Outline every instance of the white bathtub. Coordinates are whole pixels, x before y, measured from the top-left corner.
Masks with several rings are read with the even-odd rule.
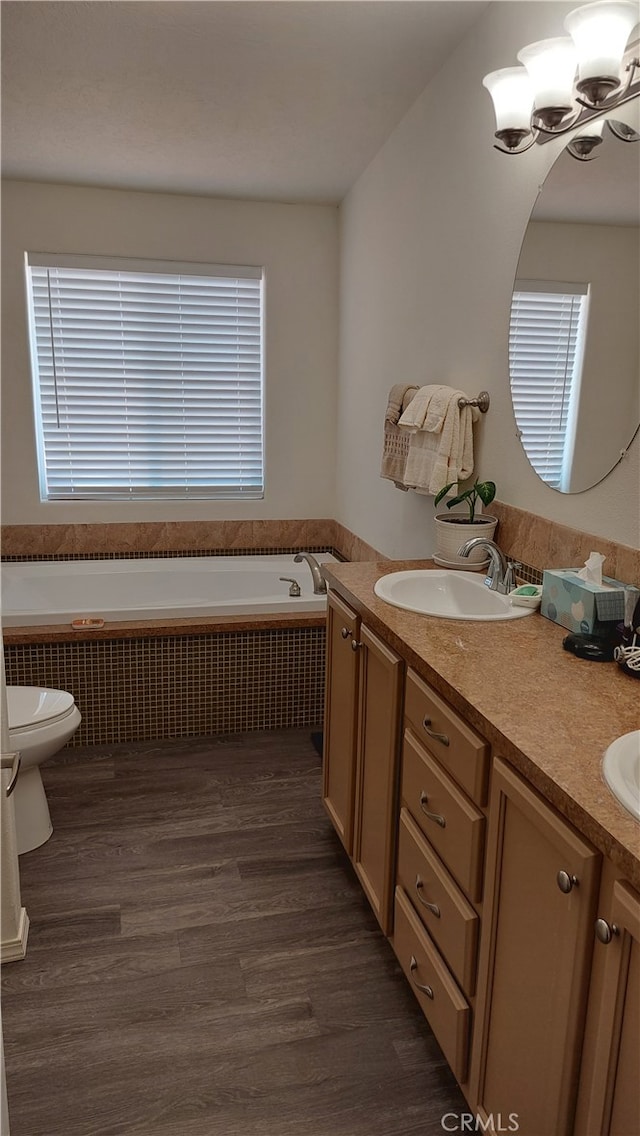
[[[314,595],[311,573],[306,562],[295,564],[293,554],[260,556],[182,557],[14,563],[2,564],[2,624],[7,626],[71,624],[76,619],[103,618],[107,623],[140,619],[205,617],[220,615],[298,612],[325,612],[326,595]],[[289,584],[281,581],[280,576],[296,579],[302,589],[299,597],[289,597]],[[315,556],[320,563],[335,562],[333,555],[322,553]]]

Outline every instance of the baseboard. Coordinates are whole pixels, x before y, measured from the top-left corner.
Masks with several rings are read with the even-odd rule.
[[[16,938],[9,940],[3,940],[0,944],[0,964],[21,960],[26,956],[27,942],[29,926],[29,919],[25,907],[21,907],[20,912],[18,931]]]

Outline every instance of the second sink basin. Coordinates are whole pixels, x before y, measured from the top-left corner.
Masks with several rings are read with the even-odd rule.
[[[484,576],[453,570],[421,569],[391,573],[378,579],[374,587],[375,594],[389,604],[410,611],[448,619],[486,621],[509,620],[526,617],[534,612],[531,608],[512,605],[508,596],[491,591],[484,583]]]
[[[603,763],[603,774],[607,784],[620,803],[633,815],[640,820],[640,729],[621,736],[610,745],[605,753]]]

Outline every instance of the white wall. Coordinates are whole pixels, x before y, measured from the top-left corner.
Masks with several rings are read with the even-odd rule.
[[[337,342],[338,214],[334,207],[288,205],[106,190],[20,182],[3,183],[2,388],[2,522],[8,524],[222,519],[307,518],[334,516]],[[266,270],[266,492],[264,501],[237,502],[43,503],[39,500],[25,311],[24,251],[99,254],[217,263],[262,264]]]
[[[341,328],[338,439],[337,519],[389,556],[423,556],[433,551],[432,498],[400,491],[379,477],[383,418],[389,386],[395,382],[444,382],[475,394],[482,388],[491,392],[491,409],[477,426],[476,473],[497,482],[499,499],[559,522],[634,546],[640,542],[638,487],[640,483],[640,446],[637,438],[629,456],[603,483],[582,494],[565,496],[545,486],[530,467],[517,438],[509,391],[507,344],[510,300],[522,238],[539,188],[563,144],[559,139],[519,157],[502,155],[492,148],[494,121],[490,98],[481,85],[485,72],[515,63],[517,50],[531,41],[562,33],[562,21],[571,3],[494,3],[419,98],[341,205]]]

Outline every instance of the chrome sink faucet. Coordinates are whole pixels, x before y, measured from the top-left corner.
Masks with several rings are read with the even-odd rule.
[[[308,563],[312,576],[314,594],[326,594],[327,590],[326,583],[322,575],[320,564],[313,555],[307,552],[301,552],[294,556],[294,563],[300,563],[304,560]]]
[[[467,557],[474,548],[485,548],[490,558],[490,563],[485,583],[490,589],[502,594],[508,594],[516,585],[515,571],[520,565],[507,559],[498,545],[488,538],[478,537],[466,541],[458,550],[458,556]]]

